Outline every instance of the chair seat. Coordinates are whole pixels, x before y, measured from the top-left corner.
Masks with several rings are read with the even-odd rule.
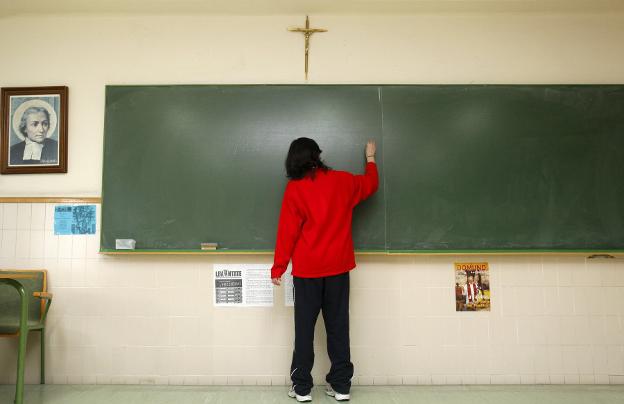
[[[0,323],[0,335],[5,334],[11,335],[19,332],[19,321],[14,323]],[[29,321],[27,326],[29,330],[36,330],[41,329],[45,326],[38,321]]]

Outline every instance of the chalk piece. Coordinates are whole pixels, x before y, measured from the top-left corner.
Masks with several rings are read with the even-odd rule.
[[[136,241],[133,239],[116,239],[116,249],[121,249],[134,250],[135,248]]]
[[[201,250],[216,250],[218,245],[217,243],[201,243]]]

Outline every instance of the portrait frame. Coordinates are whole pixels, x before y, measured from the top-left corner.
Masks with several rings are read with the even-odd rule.
[[[2,123],[0,137],[0,174],[9,174],[67,173],[68,127],[68,86],[51,86],[49,87],[9,87],[1,89],[1,119]]]

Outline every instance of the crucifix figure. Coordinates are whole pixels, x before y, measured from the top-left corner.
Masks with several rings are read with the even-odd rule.
[[[308,70],[309,48],[309,41],[310,37],[313,33],[320,32],[327,32],[327,29],[315,28],[310,28],[309,18],[306,15],[306,23],[305,28],[296,27],[288,28],[289,31],[294,32],[300,32],[304,34],[305,42],[305,79],[308,80]]]

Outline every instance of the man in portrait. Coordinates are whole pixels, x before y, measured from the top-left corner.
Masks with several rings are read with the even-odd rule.
[[[28,97],[15,97],[17,102],[24,98],[31,98],[19,104],[15,109],[11,118],[12,126],[9,156],[9,166],[36,165],[58,165],[59,142],[53,137],[57,137],[57,113],[50,103],[44,99]]]

